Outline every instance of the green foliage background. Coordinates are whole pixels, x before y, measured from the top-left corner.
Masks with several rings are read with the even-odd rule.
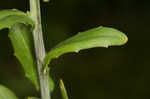
[[[63,79],[71,99],[137,99],[148,99],[150,96],[150,77],[149,79],[150,71],[149,63],[150,57],[149,51],[150,49],[149,44],[150,40],[149,38],[150,34],[149,29],[150,24],[149,20],[150,14],[150,7],[149,5],[150,1],[146,0],[141,1],[139,0],[51,0],[51,3],[42,3],[42,16],[44,31],[44,37],[47,51],[53,46],[65,39],[75,34],[79,31],[83,31],[93,27],[101,25],[113,27],[118,29],[122,31],[128,35],[129,41],[125,46],[117,47],[110,47],[109,49],[103,48],[96,48],[88,50],[81,51],[80,54],[75,54],[75,53],[63,55],[58,59],[53,61],[52,72],[52,76],[58,86],[59,84],[59,78]],[[7,86],[14,91],[17,95],[21,97],[32,96],[38,95],[38,92],[36,92],[31,83],[24,76],[23,70],[18,62],[13,55],[13,50],[9,39],[8,38],[8,30],[0,31],[0,83]],[[0,9],[16,8],[25,11],[29,9],[28,0],[2,0],[0,3]],[[53,94],[53,99],[60,99],[60,95],[59,88],[56,88]]]

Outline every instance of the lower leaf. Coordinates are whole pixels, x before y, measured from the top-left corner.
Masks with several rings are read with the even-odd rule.
[[[9,35],[11,42],[13,46],[15,55],[21,64],[23,69],[24,69],[25,74],[28,79],[31,80],[31,81],[35,86],[38,91],[39,89],[39,85],[37,72],[36,67],[36,62],[33,52],[34,54],[34,46],[32,38],[32,33],[30,29],[31,29],[31,28],[24,24],[19,23],[11,26]],[[54,89],[54,83],[51,77],[49,75],[49,78],[51,93]]]
[[[23,24],[19,23],[18,24],[12,25],[9,31],[10,33],[9,32],[9,37],[13,46],[14,50],[14,54],[20,62],[21,63],[25,73],[26,77],[29,78],[36,87],[36,89],[40,89],[39,88],[38,78],[36,68],[36,63],[34,59],[32,46],[34,46],[32,41],[32,33],[30,29],[31,28]]]

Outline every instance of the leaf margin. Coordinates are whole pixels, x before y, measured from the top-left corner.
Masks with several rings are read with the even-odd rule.
[[[72,52],[78,53],[80,50],[83,50],[91,48],[100,47],[108,48],[110,46],[116,46],[125,45],[123,44],[127,43],[128,39],[128,37],[122,32],[116,29],[110,27],[106,27],[101,26],[94,28],[81,32],[80,32],[77,34],[63,41],[58,44],[53,48],[49,51],[44,59],[43,63],[44,69],[49,66],[47,65],[50,64],[51,60],[54,59],[55,59],[64,54]],[[67,49],[63,48],[66,50],[67,50],[69,51],[60,52],[62,51],[58,49],[62,49],[58,47],[63,46],[63,42],[65,45],[66,41],[68,43],[69,40],[76,37],[77,36],[84,33],[84,34],[88,33],[92,32],[91,33],[99,30],[100,29],[110,29],[110,31],[113,30],[115,32],[117,32],[124,37],[121,38],[123,39],[122,42],[114,44],[106,44],[109,42],[105,42],[105,44],[101,46],[90,47],[88,48],[82,48],[84,49],[77,48],[70,50],[71,49]],[[60,51],[55,51],[58,50]],[[57,54],[60,53],[62,54]],[[68,46],[70,46],[69,44]]]

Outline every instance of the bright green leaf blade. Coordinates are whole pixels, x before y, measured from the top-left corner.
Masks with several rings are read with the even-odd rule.
[[[115,29],[107,27],[105,27],[99,26],[101,27],[94,28],[84,32],[79,33],[76,35],[60,43],[49,52],[45,58],[44,61],[43,65],[47,67],[49,63],[50,63],[52,59],[57,58],[62,55],[66,53],[73,52],[80,52],[78,51],[91,48],[100,47],[105,47],[107,48],[109,46],[117,46],[122,45],[126,43],[128,39],[126,35],[119,31]]]
[[[50,91],[53,92],[55,88],[55,84],[51,76],[49,74],[49,83]]]
[[[20,23],[16,24],[12,26],[11,25],[9,36],[14,49],[15,56],[16,56],[22,65],[23,68],[25,72],[26,77],[29,78],[36,87],[38,89],[39,89],[38,78],[36,70],[36,64],[34,60],[33,54],[31,46],[33,46],[32,35],[32,31],[31,33],[30,27],[27,26],[23,24],[18,24]]]
[[[0,85],[0,99],[18,99],[14,93],[9,89],[2,85]]]
[[[10,38],[15,51],[15,54],[16,56],[19,60],[23,67],[27,77],[33,82],[37,89],[39,89],[39,86],[36,73],[35,63],[33,57],[33,51],[32,47],[35,46],[32,44],[31,46],[31,42],[33,43],[32,39],[32,35],[31,28],[26,26],[25,24],[31,24],[29,25],[34,26],[34,22],[23,12],[18,10],[3,10],[1,11],[0,12],[0,29],[7,28],[9,28],[11,33],[9,35]],[[18,23],[25,23],[23,24],[17,24]]]
[[[33,28],[34,27],[34,23],[30,17],[25,13],[21,11],[14,9],[9,9],[7,10],[1,10],[0,13],[0,29],[6,28],[10,28],[11,26],[12,25],[18,23],[30,24]]]
[[[10,26],[17,23],[21,23],[33,25],[31,26],[34,27],[34,23],[28,16],[18,15],[9,15],[11,16],[7,16],[1,19],[0,20],[0,29],[8,28],[12,27]]]
[[[60,86],[61,94],[63,98],[64,99],[69,99],[67,93],[66,89],[62,80],[60,80],[60,85],[59,83]]]
[[[53,79],[49,76],[50,89],[52,93],[54,91],[55,85]]]
[[[16,9],[9,9],[5,10],[1,10],[0,13],[0,19],[1,19],[8,16],[13,15],[27,15],[25,13]]]
[[[1,10],[0,13],[0,29],[9,28],[12,33],[10,34],[9,35],[10,38],[15,51],[15,54],[18,59],[22,65],[23,68],[25,72],[27,77],[32,81],[37,89],[39,89],[39,86],[37,78],[38,78],[37,75],[36,66],[33,53],[34,53],[34,45],[31,43],[33,43],[32,38],[31,28],[26,26],[27,25],[19,24],[16,23],[20,23],[29,24],[33,27],[34,27],[34,23],[28,16],[29,13],[27,14],[21,11],[14,9],[9,9],[7,10]],[[49,78],[51,87],[51,91],[55,90],[54,89],[54,83],[50,76]],[[24,54],[21,54],[22,53]]]
[[[18,24],[20,23],[13,25],[10,29],[9,37],[10,37],[12,45],[13,45],[14,49],[15,55],[18,59],[22,65],[23,68],[27,78],[29,78],[35,86],[37,90],[39,89],[38,76],[37,77],[36,64],[35,59],[33,54],[34,52],[34,47],[33,43],[31,30],[30,27],[27,26],[23,24]],[[49,75],[49,80],[50,84],[51,92],[54,90],[54,86],[55,86],[53,81],[51,77]]]

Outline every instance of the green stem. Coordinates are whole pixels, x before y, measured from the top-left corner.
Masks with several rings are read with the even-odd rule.
[[[50,94],[49,80],[48,79],[49,75],[49,71],[48,69],[45,71],[48,71],[43,73],[43,69],[42,71],[43,68],[42,63],[45,56],[45,49],[43,41],[42,29],[41,20],[40,5],[40,1],[38,0],[30,0],[30,9],[31,17],[35,22],[35,27],[33,31],[33,35],[35,48],[35,52],[37,61],[37,65],[39,77],[40,82],[41,98],[42,99],[51,99]]]

